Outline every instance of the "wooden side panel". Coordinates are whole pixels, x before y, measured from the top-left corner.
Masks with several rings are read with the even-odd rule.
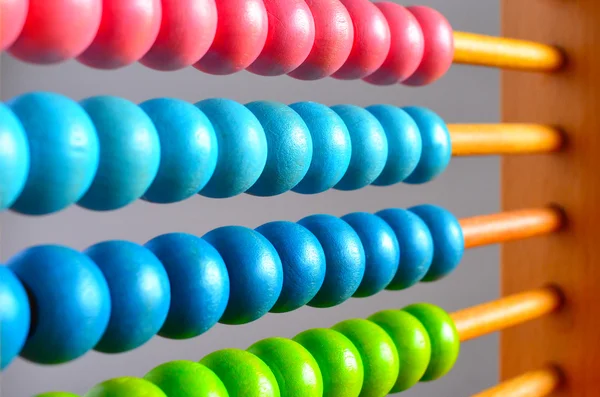
[[[511,294],[550,283],[558,285],[565,294],[566,307],[558,314],[505,331],[501,336],[501,378],[507,379],[552,363],[558,364],[564,372],[566,381],[563,387],[553,395],[579,397],[600,395],[600,0],[502,0],[503,36],[540,41],[563,48],[568,58],[568,64],[562,72],[547,75],[507,71],[503,73],[502,86],[503,122],[528,122],[556,125],[563,129],[568,139],[568,150],[559,154],[506,157],[503,162],[503,208],[507,210],[557,204],[565,210],[568,220],[567,229],[555,235],[505,244],[502,253],[502,294]]]

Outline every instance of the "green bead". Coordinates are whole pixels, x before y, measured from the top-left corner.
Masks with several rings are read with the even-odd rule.
[[[411,314],[417,318],[425,327],[429,335],[431,341],[432,349],[430,364],[421,381],[430,381],[438,379],[447,374],[453,367],[458,357],[460,349],[460,339],[454,323],[450,316],[442,309],[436,306],[429,304],[422,303],[408,306],[402,310]]]
[[[346,337],[339,332],[329,329],[311,329],[297,335],[294,340],[304,346],[314,357],[321,371],[323,379],[323,397],[356,397],[360,395],[364,376],[364,370],[360,355],[353,343]]]
[[[153,384],[143,379],[131,377],[122,377],[105,381],[95,386],[83,396],[86,397],[167,397],[163,391]]]
[[[33,396],[36,397],[80,397],[77,395],[72,393],[66,392],[48,392],[40,394]]]
[[[372,315],[368,319],[384,329],[391,338],[396,347],[399,358],[399,375],[391,392],[396,393],[407,390],[419,382],[426,371],[428,367],[431,355],[431,343],[427,331],[417,318],[405,312],[398,310],[385,310]]]
[[[222,381],[218,378],[216,374],[204,365],[190,361],[171,361],[163,364],[153,369],[144,376],[144,379],[156,385],[169,397],[196,397],[200,396],[221,397],[228,397],[228,393]]]
[[[321,397],[323,394],[323,381],[320,369],[313,356],[301,345],[293,340],[275,337],[262,340],[251,346],[247,350],[261,359],[269,366],[275,376],[280,389],[281,395],[287,397]]]
[[[399,359],[397,350],[391,338],[381,327],[370,321],[362,319],[351,319],[339,323],[331,328],[341,333],[351,340],[360,354],[364,369],[364,379],[360,397],[380,397],[387,396],[390,391],[395,384],[399,374]]]
[[[280,397],[280,392],[277,381],[273,373],[267,365],[255,355],[243,350],[237,349],[224,349],[212,353],[204,357],[200,362],[211,370],[220,378],[231,397],[241,396],[248,397]]]

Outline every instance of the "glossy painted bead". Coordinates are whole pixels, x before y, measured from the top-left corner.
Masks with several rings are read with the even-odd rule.
[[[395,384],[399,373],[399,359],[398,352],[394,343],[390,337],[381,327],[370,321],[362,319],[351,319],[339,323],[332,327],[332,329],[341,333],[345,336],[353,343],[360,355],[364,370],[364,379],[360,397],[379,397],[387,395]]]
[[[24,26],[28,11],[29,4],[29,0],[2,0],[0,3],[0,51],[3,51],[11,46],[20,34]]]
[[[415,121],[418,126],[420,132],[423,145],[422,155],[416,168],[413,172],[404,182],[411,184],[420,184],[428,182],[434,179],[445,171],[450,162],[452,153],[452,145],[449,132],[443,119],[431,110],[420,107],[407,107],[402,109],[407,112]]]
[[[72,393],[64,392],[48,392],[46,393],[38,394],[33,397],[80,397],[77,395]]]
[[[121,208],[140,198],[147,190],[157,174],[160,162],[160,143],[157,131],[152,121],[142,109],[130,101],[120,98],[109,96],[97,96],[82,101],[81,104],[92,120],[98,134],[100,145],[100,159],[97,173],[92,184],[87,192],[78,203],[81,207],[97,211],[107,211]]]
[[[254,114],[243,105],[228,99],[208,99],[195,104],[206,115],[213,125],[216,134],[218,145],[218,158],[216,168],[212,178],[200,192],[201,195],[214,198],[222,198],[233,197],[246,191],[257,181],[265,168],[268,152],[266,135],[262,126]]]
[[[430,381],[438,379],[447,374],[452,368],[456,362],[460,351],[460,340],[458,332],[452,319],[444,310],[436,306],[424,303],[420,303],[403,308],[402,310],[409,313],[418,319],[426,329],[431,341],[431,359],[427,370],[420,381]]]
[[[388,154],[386,163],[383,170],[379,176],[372,184],[379,186],[388,186],[396,184],[407,178],[415,169],[421,157],[422,151],[422,144],[421,135],[415,121],[404,111],[399,107],[388,105],[374,105],[366,108],[381,124],[387,137],[388,145]]]
[[[21,123],[13,112],[4,104],[0,104],[0,172],[2,176],[0,183],[0,211],[4,210],[10,207],[19,196],[24,188],[30,168],[30,155],[29,146],[26,133]],[[2,5],[0,2],[0,10]]]
[[[158,34],[161,25],[162,15],[161,0],[103,0],[102,9],[102,19],[97,33],[91,45],[78,57],[78,61],[88,66],[101,69],[114,69],[129,65],[141,59],[152,46]]]
[[[354,41],[354,29],[351,17],[344,5],[338,0],[306,0],[313,16],[315,27],[315,37],[314,44],[306,60],[297,68],[288,74],[294,78],[302,80],[315,80],[330,76],[342,67],[350,55]]]
[[[144,379],[156,385],[169,397],[195,397],[199,396],[216,397],[229,397],[228,393],[223,383],[212,370],[201,364],[195,362],[194,361],[173,361],[165,363],[153,369],[144,376]]]
[[[446,210],[440,207],[431,205],[421,205],[408,209],[423,220],[427,225],[433,238],[434,250],[432,265],[422,281],[434,281],[442,278],[451,273],[459,264],[462,258],[464,250],[464,239],[461,226],[457,218],[452,214]]]
[[[354,31],[354,37],[352,49],[348,58],[344,64],[338,71],[333,74],[334,78],[349,80],[364,78],[379,69],[387,57],[390,50],[391,38],[390,28],[382,12],[369,0],[340,0],[350,14],[353,23]]]
[[[237,349],[224,349],[212,353],[204,357],[200,362],[214,372],[222,381],[230,396],[259,397],[280,397],[280,392],[279,387],[276,379],[272,371],[263,361],[254,355],[246,351]]]
[[[41,0],[29,0],[29,6],[24,26],[17,40],[10,48],[10,53],[17,58],[29,62],[39,64],[49,64],[56,63],[77,57],[91,44],[99,28],[102,12],[102,0],[57,0],[53,1]]]
[[[151,99],[139,105],[145,111],[152,121],[158,133],[160,144],[160,163],[157,175],[143,197],[144,200],[157,203],[172,203],[184,200],[198,193],[208,183],[214,172],[217,162],[218,146],[215,131],[209,119],[196,107],[184,101],[168,98]]]
[[[263,0],[268,16],[268,33],[265,45],[259,56],[246,70],[256,74],[266,76],[276,76],[285,74],[294,70],[306,60],[315,42],[315,25],[311,11],[304,0]]]
[[[57,94],[39,92],[22,95],[10,101],[8,105],[19,119],[25,130],[29,146],[31,163],[26,185],[12,208],[18,212],[31,215],[43,215],[59,211],[77,202],[89,188],[98,169],[100,148],[96,130],[90,118],[78,104],[67,97]]]
[[[206,234],[203,238],[215,247],[222,257],[227,267],[231,286],[229,302],[225,311],[219,322],[227,324],[243,324],[251,322],[265,315],[275,304],[282,290],[283,276],[282,264],[277,252],[271,243],[262,235],[254,230],[239,226],[229,226],[216,229]]]
[[[432,236],[425,222],[413,213],[402,209],[387,209],[374,214],[381,218],[391,227],[395,234],[400,248],[400,260],[396,274],[386,289],[391,290],[400,290],[405,289],[415,284],[423,279],[427,273],[432,263],[434,252],[434,246]]]
[[[264,339],[250,346],[247,351],[253,354],[266,363],[273,373],[279,386],[281,395],[289,397],[323,397],[323,381],[320,369],[314,357],[300,344],[292,340],[284,338],[274,337],[272,338]]]
[[[352,143],[352,151],[351,158],[348,169],[341,180],[334,187],[339,190],[356,190],[362,188],[371,184],[381,173],[386,164],[388,153],[388,145],[386,135],[381,125],[374,116],[363,108],[352,105],[336,105],[331,108],[338,114],[347,126]]]
[[[202,239],[193,235],[182,233],[173,233],[156,237],[144,245],[153,252],[162,263],[167,273],[171,288],[171,299],[170,308],[165,322],[158,335],[172,339],[186,339],[198,336],[214,326],[221,317],[226,308],[229,297],[230,285],[227,269],[223,260],[215,248]]]
[[[0,342],[0,370],[6,368],[20,352],[24,345],[30,331],[31,315],[30,305],[26,290],[11,269],[5,266],[0,266]]]
[[[269,240],[276,250],[281,260],[283,272],[283,283],[281,293],[271,312],[281,313],[295,310],[305,305],[313,299],[323,284],[325,278],[326,266],[325,254],[319,240],[309,231],[304,227],[296,223],[284,221],[275,221],[260,226],[256,230]]]
[[[217,11],[215,0],[162,0],[162,21],[158,35],[152,47],[140,61],[144,65],[156,70],[169,71],[181,69],[192,65],[199,61],[207,52],[214,40],[217,26]]]
[[[348,129],[340,116],[328,107],[324,105],[312,102],[301,102],[289,106],[302,117],[309,129],[313,144],[313,154],[311,163],[307,173],[300,183],[291,190],[303,194],[315,194],[323,192],[335,186],[342,178],[348,169],[352,152],[352,145]]]
[[[268,30],[268,17],[263,0],[216,0],[218,20],[216,34],[213,42],[205,56],[194,66],[199,70],[216,75],[225,75],[238,72],[250,66],[259,56],[266,42]]]
[[[407,390],[419,382],[426,371],[429,364],[432,350],[432,345],[426,329],[417,318],[406,312],[398,310],[384,310],[369,317],[368,320],[376,324],[383,329],[391,338],[397,350],[399,359],[399,373],[391,392],[396,393]]]
[[[31,301],[33,329],[20,355],[31,361],[42,364],[58,364],[76,359],[92,349],[99,341],[107,327],[111,309],[111,300],[107,283],[101,271],[92,260],[85,255],[69,248],[57,246],[36,246],[26,250],[11,259],[7,264],[15,273],[28,291]]]
[[[159,388],[150,382],[143,379],[130,377],[123,377],[105,381],[95,386],[83,396],[86,397],[131,397],[135,396],[152,397],[168,397]]]
[[[307,125],[297,113],[289,107],[281,103],[264,101],[258,101],[245,105],[256,117],[263,127],[266,136],[268,151],[266,165],[260,177],[247,193],[257,196],[274,196],[287,192],[297,185],[305,176],[310,166],[313,154],[313,147],[311,135]]]
[[[102,272],[108,284],[112,306],[109,323],[103,336],[94,349],[106,353],[118,353],[132,350],[144,344],[157,334],[164,324],[170,305],[170,286],[168,276],[162,264],[154,254],[146,248],[135,243],[124,241],[107,241],[95,245],[87,249],[84,253],[94,261]]]
[[[322,374],[323,382],[323,396],[332,397],[359,397],[363,385],[364,369],[360,354],[352,342],[345,335],[330,329],[310,329],[299,334],[292,339],[299,343],[310,352],[318,364]]]

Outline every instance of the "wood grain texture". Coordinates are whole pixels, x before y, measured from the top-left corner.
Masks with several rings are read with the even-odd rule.
[[[557,390],[561,383],[561,375],[558,370],[552,367],[548,367],[543,369],[529,372],[501,383],[493,387],[472,396],[473,397],[546,397]]]

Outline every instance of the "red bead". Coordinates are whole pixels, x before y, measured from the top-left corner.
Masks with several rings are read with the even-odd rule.
[[[307,59],[295,70],[288,74],[292,77],[303,80],[317,80],[331,75],[341,68],[348,58],[352,49],[354,38],[354,30],[350,15],[340,0],[306,0],[315,20],[315,42]]]
[[[25,23],[29,1],[27,0],[0,0],[0,52],[11,46],[20,34]]]
[[[258,75],[269,76],[283,75],[292,71],[302,64],[308,56],[313,46],[315,39],[315,27],[312,13],[304,0],[263,0],[268,14],[268,33],[265,45],[260,55],[247,70]]]
[[[199,61],[206,53],[210,47],[215,37],[217,26],[217,11],[215,0],[162,0],[162,24],[157,38],[149,52],[142,58],[141,63],[153,69],[167,71],[178,70],[192,65]]]
[[[98,31],[102,13],[102,0],[30,0],[28,14],[22,32],[17,40],[10,49],[10,53],[17,58],[28,62],[40,64],[51,64],[74,58],[81,54],[90,44]]]
[[[383,64],[376,72],[371,75],[366,77],[364,80],[370,83],[380,85],[390,85],[403,81],[412,75],[419,65],[423,57],[424,47],[424,40],[423,33],[417,20],[407,8],[391,2],[387,1],[374,4],[381,10],[387,20],[391,31],[391,45],[389,53]]]
[[[78,61],[89,66],[102,69],[113,69],[129,65],[141,59],[151,47],[157,36],[161,25],[162,9],[160,0],[103,0],[102,18],[99,30],[92,44],[82,55],[78,57]]]
[[[208,52],[195,66],[198,70],[217,75],[225,75],[238,72],[248,67],[257,59],[265,44],[268,30],[268,19],[266,10],[262,0],[216,0],[218,19],[216,36]]]
[[[424,56],[419,66],[416,71],[410,78],[403,82],[403,84],[414,86],[420,86],[432,83],[446,73],[452,64],[454,55],[454,37],[452,27],[446,18],[439,12],[431,8],[423,6],[412,6],[407,9],[415,16],[419,23],[424,34],[425,42],[425,49]]]
[[[348,11],[353,21],[354,33],[354,42],[352,50],[348,59],[339,71],[333,74],[334,78],[347,80],[356,79],[360,79],[369,75],[376,71],[384,62],[390,50],[391,39],[390,28],[387,21],[381,11],[368,0],[340,0]]]

